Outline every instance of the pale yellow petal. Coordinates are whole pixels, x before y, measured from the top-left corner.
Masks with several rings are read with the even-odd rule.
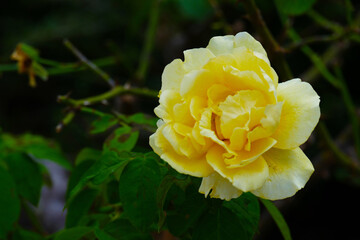
[[[198,121],[199,119],[200,121],[201,115],[202,113],[207,106],[207,102],[206,98],[201,97],[197,96],[195,96],[191,98],[190,103],[190,112],[193,118]]]
[[[227,179],[237,188],[244,192],[255,190],[263,185],[265,181],[268,177],[269,171],[267,164],[261,156],[257,159],[251,163],[250,163],[245,166],[237,168],[227,168],[227,166],[224,162],[224,156],[225,150],[221,146],[217,145],[213,145],[209,150],[206,156],[207,161],[213,168],[213,169],[223,177]]]
[[[162,118],[165,122],[174,118],[173,111],[173,106],[178,103],[181,102],[181,98],[179,93],[177,91],[171,90],[165,90],[161,92],[159,100],[159,106],[157,106],[154,110],[155,114],[160,118]]]
[[[215,198],[219,198],[223,200],[231,200],[232,198],[236,198],[240,196],[242,193],[242,191],[234,187],[229,180],[226,179],[219,175],[219,174],[215,172],[213,173],[207,177],[203,177],[199,190],[199,192],[205,194],[205,198],[210,192],[210,197]]]
[[[257,159],[264,153],[270,149],[276,144],[276,140],[272,138],[268,137],[269,138],[263,138],[253,142],[251,147],[251,151],[247,151],[246,148],[236,152],[236,155],[231,156],[229,153],[226,157],[223,161],[227,164],[227,168],[236,168],[245,166],[251,163]]]
[[[251,147],[251,143],[255,141],[263,138],[270,137],[276,130],[280,121],[281,113],[283,102],[279,102],[276,104],[271,104],[267,105],[264,109],[264,114],[263,118],[259,121],[258,120],[257,125],[253,130],[248,133],[247,137],[248,141],[245,147],[246,150],[250,151]],[[254,123],[252,123],[251,125],[250,123],[250,128],[252,129]]]
[[[279,84],[277,91],[278,97],[278,101],[282,101],[284,102],[281,114],[280,122],[276,131],[276,132],[271,136],[279,142],[274,146],[283,149],[289,149],[297,147],[306,141],[317,124],[320,118],[319,97],[309,83],[303,82],[299,79],[294,79]]]
[[[269,167],[269,176],[262,187],[251,192],[259,197],[267,199],[274,200],[282,199],[293,196],[299,189],[303,188],[306,183],[309,179],[314,170],[312,164],[300,148],[296,148],[292,150],[285,150],[272,148],[263,155],[263,156]]]
[[[209,49],[205,48],[194,48],[196,49],[192,49],[184,51],[184,68],[186,72],[189,72],[193,70],[198,70],[202,68],[211,58],[215,57],[214,55]]]
[[[266,82],[271,82],[267,81],[264,77],[264,73],[271,78],[271,81],[276,87],[278,83],[278,78],[275,72],[268,61],[267,58],[264,59],[262,54],[258,54],[244,47],[237,47],[239,48],[235,48],[232,54],[234,55],[237,61],[237,65],[235,66],[238,70],[243,71],[253,71],[264,80],[266,80]]]
[[[235,45],[235,47],[242,47],[242,46],[252,50],[253,51],[263,54],[266,58],[267,55],[266,52],[262,46],[260,42],[259,42],[248,33],[246,32],[240,32],[236,34],[234,39]]]
[[[161,92],[167,90],[174,90],[178,92],[179,92],[180,88],[180,85],[185,73],[183,62],[179,59],[175,59],[165,67],[165,68],[162,75],[162,83]]]
[[[234,47],[234,36],[232,35],[228,35],[226,36],[216,36],[210,39],[207,49],[211,50],[212,53],[217,56],[220,55],[224,54],[231,53]]]
[[[201,70],[195,70],[190,72],[185,75],[180,87],[180,94],[182,97],[191,96],[191,97],[196,96],[203,97],[203,98],[207,97],[207,92],[208,88],[214,84],[216,80],[216,78],[212,72],[208,70],[203,69]]]
[[[193,157],[187,157],[176,152],[167,140],[163,135],[162,130],[165,125],[162,125],[155,133],[151,135],[149,139],[149,143],[155,153],[156,153],[173,168],[177,171],[184,174],[188,174],[197,177],[205,177],[214,172],[211,166],[207,163],[205,154],[200,155]]]

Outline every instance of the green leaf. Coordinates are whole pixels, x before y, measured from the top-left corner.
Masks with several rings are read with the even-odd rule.
[[[39,56],[39,51],[31,46],[27,44],[23,43],[19,43],[18,46],[18,47],[32,59],[37,59]]]
[[[16,152],[8,155],[5,159],[9,169],[9,172],[12,176],[15,182],[17,190],[20,196],[24,197],[26,199],[36,207],[39,201],[41,189],[43,181],[41,171],[39,165],[33,161],[30,157],[20,152]]]
[[[238,221],[241,222],[241,225],[244,231],[244,235],[245,235],[244,239],[252,239],[255,233],[258,228],[258,224],[260,216],[260,207],[258,201],[256,197],[250,193],[243,193],[239,198],[233,199],[230,201],[224,201],[223,206],[227,208],[237,215]]]
[[[75,228],[66,229],[61,231],[57,233],[54,239],[55,240],[67,240],[71,239],[72,240],[76,240],[80,239],[84,236],[94,231],[92,227],[73,227]]]
[[[133,123],[141,125],[147,125],[151,127],[156,127],[156,124],[158,120],[158,118],[151,117],[149,116],[145,116],[145,114],[141,113],[137,113],[135,114],[130,116],[126,118],[126,122],[130,124]]]
[[[60,151],[51,147],[50,147],[46,144],[32,144],[30,145],[24,147],[24,148],[27,153],[31,155],[38,160],[47,160],[52,161],[58,164],[68,170],[70,170],[72,167],[70,163]]]
[[[119,193],[122,204],[123,202],[124,213],[133,225],[143,230],[148,228],[149,226],[157,221],[158,212],[156,198],[157,200],[157,190],[161,180],[161,172],[158,163],[152,158],[136,158],[126,166],[120,178],[119,185]]]
[[[279,11],[285,14],[290,15],[299,15],[303,14],[310,9],[315,2],[317,0],[275,0],[275,3]]]
[[[226,207],[222,207],[220,204],[216,207],[207,212],[202,218],[198,225],[195,228],[193,235],[193,240],[201,240],[205,239],[210,240],[226,240],[230,239],[235,240],[241,240],[252,239],[247,237],[245,226],[243,226],[241,221],[235,213]]]
[[[99,117],[97,120],[93,121],[91,125],[92,127],[90,133],[93,134],[101,133],[116,125],[118,122],[118,120],[112,115],[108,114],[104,114],[104,115]]]
[[[105,142],[103,147],[105,151],[115,151],[119,152],[124,151],[131,151],[134,147],[135,146],[138,139],[139,133],[138,131],[133,131],[131,127],[127,126],[124,126],[117,128],[113,133]]]
[[[271,201],[259,198],[270,214],[276,223],[282,235],[285,240],[290,240],[292,239],[291,235],[290,230],[284,218],[281,213],[278,209]]]
[[[18,197],[15,184],[10,174],[2,168],[0,166],[0,225],[0,239],[6,239],[7,232],[12,229],[13,225],[17,220],[19,216],[20,212],[20,201]]]
[[[173,184],[175,183],[176,179],[175,177],[171,175],[166,175],[162,180],[159,186],[157,193],[157,203],[159,211],[159,215],[158,230],[160,230],[165,220],[165,213],[163,209],[163,208],[167,194]]]
[[[102,183],[108,176],[116,171],[121,171],[125,167],[127,163],[133,159],[137,155],[131,153],[123,152],[119,154],[115,152],[111,151],[107,151],[102,155],[100,159],[96,162],[81,176],[79,180],[74,186],[70,192],[68,199],[69,200],[73,198],[90,180],[93,180],[93,183],[98,184]]]
[[[70,193],[73,189],[79,182],[81,179],[83,175],[94,163],[93,161],[83,161],[75,167],[71,173],[68,183],[68,185],[66,195],[66,199],[69,199]]]
[[[12,240],[43,240],[44,238],[40,235],[34,232],[19,228],[15,231],[17,232],[14,232]]]
[[[83,162],[88,160],[95,161],[99,160],[101,158],[102,152],[99,150],[91,148],[83,148],[78,154],[75,160],[75,165],[78,165]]]
[[[188,232],[191,228],[195,228],[194,227],[208,207],[206,200],[203,195],[199,194],[198,190],[198,186],[192,184],[187,187],[185,192],[182,192],[178,186],[174,185],[172,189],[170,190],[175,189],[169,197],[171,202],[175,207],[175,210],[167,210],[166,222],[170,232],[176,236],[181,236]]]
[[[152,238],[149,234],[143,233],[137,230],[129,221],[129,220],[121,218],[109,223],[104,227],[103,231],[110,235],[114,238],[120,240],[152,240]]]
[[[112,236],[107,233],[103,231],[98,228],[95,228],[95,236],[96,236],[98,240],[116,240],[116,239],[112,237]]]
[[[48,79],[48,73],[47,71],[42,65],[35,61],[32,61],[32,68],[36,76],[37,76],[43,80],[43,81],[47,81]]]
[[[74,198],[70,203],[68,209],[65,226],[68,228],[75,227],[83,216],[88,212],[94,200],[98,193],[98,191],[94,189],[85,189],[77,195]]]
[[[64,156],[56,143],[50,139],[47,139],[41,136],[27,133],[19,136],[15,136],[10,134],[1,134],[0,138],[2,141],[1,152],[6,152],[23,151],[29,154],[33,157],[39,160],[48,160],[52,161],[69,170],[72,168],[72,167],[68,160]]]
[[[180,9],[185,16],[191,19],[198,20],[202,20],[209,16],[213,11],[213,10],[211,6],[207,0],[178,0],[179,5]]]

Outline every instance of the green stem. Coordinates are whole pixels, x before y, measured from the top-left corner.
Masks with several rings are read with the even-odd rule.
[[[358,118],[355,105],[351,98],[351,96],[347,87],[346,82],[343,76],[340,66],[335,66],[335,73],[336,73],[340,83],[340,91],[343,99],[352,125],[354,137],[355,146],[356,150],[359,160],[360,160],[360,133],[359,118]]]
[[[286,51],[291,51],[302,46],[311,44],[316,43],[322,43],[334,41],[342,38],[345,35],[334,34],[334,35],[316,36],[314,36],[294,42],[285,48]]]
[[[292,74],[288,64],[287,63],[284,54],[284,50],[277,42],[271,33],[264,20],[259,9],[258,8],[254,0],[242,0],[242,2],[256,31],[260,36],[263,41],[264,45],[273,61],[275,66],[277,66],[279,75],[280,75],[280,79],[284,80],[288,80],[292,78]]]
[[[159,14],[160,11],[159,0],[154,0],[150,12],[149,21],[148,25],[145,39],[144,44],[141,55],[138,69],[136,73],[136,79],[139,81],[140,85],[143,85],[145,80],[146,75],[148,70],[150,57],[154,44],[158,22]]]
[[[63,119],[56,127],[56,132],[58,133],[62,131],[60,130],[62,130],[64,126],[68,125],[73,119],[75,116],[75,112],[76,111],[72,110],[70,111],[69,111]]]
[[[333,22],[327,19],[315,11],[313,10],[309,10],[307,13],[308,16],[315,22],[321,26],[336,33],[339,33],[343,32],[343,27],[337,23],[335,22]]]
[[[338,42],[336,43],[331,45],[320,57],[322,60],[322,62],[325,66],[326,67],[334,61],[338,55],[342,53],[349,45],[349,41],[346,41],[342,42]],[[320,74],[320,73],[317,67],[313,65],[303,74],[301,78],[305,81],[310,82],[314,81]]]
[[[18,69],[16,62],[15,64],[1,64],[0,67],[0,72],[11,71],[17,71]]]
[[[115,87],[115,82],[107,73],[102,70],[92,62],[85,57],[69,40],[64,40],[64,44],[76,57],[90,69],[100,76],[103,80],[105,80],[112,88]]]
[[[330,84],[339,89],[340,88],[340,84],[338,80],[327,68],[323,61],[319,56],[319,55],[314,52],[309,46],[305,45],[304,46],[300,48],[304,54],[307,55],[312,62],[316,67],[318,70],[322,75]],[[291,39],[295,42],[301,41],[301,38],[294,29],[289,29],[288,33]]]
[[[118,95],[131,94],[139,96],[141,96],[153,98],[157,98],[158,96],[158,92],[153,90],[142,88],[125,88],[122,86],[117,86],[115,87],[109,91],[99,95],[94,96],[87,98],[76,100],[72,99],[67,96],[58,96],[58,100],[59,102],[63,102],[74,106],[86,106],[101,102],[112,98]]]
[[[265,199],[259,198],[262,203],[266,208],[271,216],[274,220],[278,227],[282,235],[285,240],[290,240],[292,239],[291,235],[290,230],[283,216],[277,207],[270,201]]]
[[[321,120],[318,125],[320,132],[329,148],[340,162],[343,165],[350,168],[350,169],[354,170],[358,173],[360,173],[360,167],[350,158],[345,154],[340,149],[335,143],[332,138],[327,128],[323,122]]]

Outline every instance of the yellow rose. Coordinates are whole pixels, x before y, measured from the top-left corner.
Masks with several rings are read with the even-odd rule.
[[[241,32],[234,36],[223,36],[213,37],[206,48],[199,48],[184,51],[185,60],[176,59],[165,67],[162,77],[162,85],[159,97],[159,106],[154,109],[159,118],[157,131],[150,137],[150,145],[158,155],[180,173],[203,178],[199,191],[207,196],[229,200],[238,197],[244,192],[251,192],[259,197],[273,200],[286,198],[293,195],[306,184],[314,169],[311,163],[299,146],[307,140],[320,118],[319,97],[311,85],[296,78],[279,84],[277,74],[271,66],[266,53],[261,44],[246,32]]]

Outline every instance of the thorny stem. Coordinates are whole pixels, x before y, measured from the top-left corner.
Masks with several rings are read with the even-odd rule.
[[[285,59],[284,53],[284,49],[279,45],[271,33],[264,20],[262,16],[260,11],[256,5],[254,0],[242,0],[242,2],[256,31],[260,36],[263,41],[265,47],[268,51],[270,56],[274,60],[274,64],[278,67],[278,72],[280,77],[283,81],[288,80],[292,78],[292,74],[288,65]]]
[[[99,95],[94,96],[87,98],[77,100],[69,98],[68,96],[58,96],[58,101],[61,102],[69,104],[75,106],[86,106],[101,102],[109,99],[114,97],[118,95],[131,94],[139,96],[143,96],[153,98],[157,98],[158,96],[158,92],[156,91],[144,88],[126,88],[122,86],[117,86],[115,87],[109,91]]]
[[[104,80],[108,83],[110,87],[114,88],[115,86],[115,82],[107,73],[102,70],[96,65],[85,57],[69,40],[65,39],[64,41],[64,45],[83,63],[90,69],[96,73]]]
[[[347,109],[351,124],[352,124],[354,138],[356,151],[359,158],[360,160],[360,133],[359,118],[358,118],[355,105],[351,98],[351,96],[347,87],[346,82],[343,76],[340,66],[335,66],[335,72],[339,81],[340,85],[339,89],[342,95],[343,100]]]
[[[330,135],[330,134],[324,123],[321,120],[318,125],[320,132],[329,148],[335,155],[340,162],[345,166],[349,167],[350,169],[354,170],[358,173],[360,173],[360,166],[345,154],[342,151],[335,143]]]
[[[136,73],[136,78],[139,82],[142,86],[143,85],[148,70],[150,57],[154,44],[158,22],[160,8],[159,4],[160,0],[154,0],[153,3],[152,7],[150,11],[149,21],[148,25],[145,39],[144,44],[141,55],[138,69]]]

